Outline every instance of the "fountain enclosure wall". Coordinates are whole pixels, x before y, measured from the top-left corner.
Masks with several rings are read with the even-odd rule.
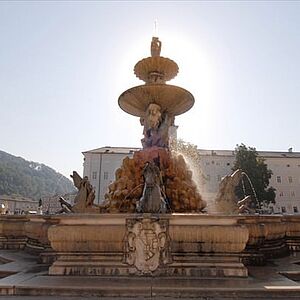
[[[116,180],[110,185],[105,205],[99,207],[93,204],[95,195],[87,177],[82,178],[74,171],[73,178],[75,185],[79,190],[73,207],[64,207],[71,213],[52,216],[0,216],[0,249],[21,249],[38,254],[40,261],[50,264],[49,275],[142,276],[195,277],[248,277],[246,264],[264,264],[269,256],[284,256],[290,251],[299,251],[300,217],[221,215],[208,215],[203,213],[206,203],[201,197],[192,178],[192,174],[182,158],[172,153],[169,146],[169,129],[174,123],[175,116],[188,111],[194,104],[194,97],[183,88],[165,83],[177,75],[178,67],[174,61],[160,56],[161,42],[154,37],[151,44],[151,56],[138,62],[134,69],[136,75],[146,83],[127,90],[119,98],[119,105],[125,112],[139,117],[143,128],[142,150],[135,153],[132,159],[126,158],[121,167],[116,172]]]
[[[203,277],[247,277],[247,264],[263,265],[271,257],[280,257],[300,249],[300,216],[230,216],[190,214],[183,214],[163,215],[158,219],[151,216],[141,216],[133,214],[72,214],[56,216],[0,216],[0,249],[20,249],[37,254],[40,260],[45,263],[52,264],[49,269],[49,274],[56,275],[70,275],[125,276],[129,275],[144,276],[166,276],[175,277],[180,276]],[[146,244],[151,252],[146,261],[141,247],[132,248],[132,237],[145,238],[145,230],[148,235]]]

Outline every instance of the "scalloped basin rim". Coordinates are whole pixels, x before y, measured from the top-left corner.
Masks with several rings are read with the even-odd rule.
[[[240,224],[240,219],[245,219],[239,216],[213,215],[208,215],[193,213],[188,214],[182,213],[178,213],[174,214],[162,214],[158,215],[154,214],[153,215],[149,214],[83,214],[55,216],[59,224],[80,225],[98,225],[102,224],[121,225],[126,223],[126,219],[152,218],[153,219],[168,219],[171,225],[175,226],[180,225],[180,226],[201,225],[220,226],[233,225]]]
[[[178,73],[179,69],[177,63],[172,60],[171,59],[160,56],[156,57],[148,57],[141,60],[135,65],[134,70],[134,74],[140,79],[146,82],[150,81],[148,77],[150,72],[158,72],[163,74],[163,80],[168,81],[175,77]]]
[[[143,117],[145,114],[147,108],[150,103],[155,103],[161,106],[163,111],[171,114],[175,116],[182,114],[188,111],[194,104],[194,98],[192,94],[188,91],[180,87],[172,85],[164,84],[146,84],[131,88],[127,90],[121,94],[118,100],[119,105],[121,109],[130,114],[139,117]]]

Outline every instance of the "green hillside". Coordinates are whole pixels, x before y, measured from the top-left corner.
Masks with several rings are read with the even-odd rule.
[[[34,162],[30,162],[20,157],[17,157],[2,151],[0,151],[0,195],[10,195],[15,194],[35,199],[37,200],[43,196],[60,195],[76,191],[71,181],[62,175],[46,165]]]

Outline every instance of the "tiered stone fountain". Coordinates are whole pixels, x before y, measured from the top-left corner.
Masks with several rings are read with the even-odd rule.
[[[151,45],[151,57],[143,59],[136,64],[134,70],[137,77],[143,80],[145,84],[127,90],[119,98],[119,106],[127,113],[139,117],[143,128],[142,150],[135,153],[133,158],[125,158],[122,165],[116,172],[116,181],[110,185],[105,205],[99,209],[104,213],[100,215],[91,214],[98,208],[93,205],[94,196],[86,177],[82,180],[75,172],[73,176],[75,184],[79,189],[74,212],[82,211],[89,214],[73,214],[59,217],[58,224],[49,228],[48,235],[52,247],[57,254],[57,259],[49,269],[49,273],[53,275],[67,274],[96,275],[114,275],[191,276],[242,276],[247,276],[247,270],[241,261],[240,253],[245,249],[249,231],[235,219],[229,216],[211,216],[201,213],[207,204],[202,199],[192,178],[192,174],[182,157],[171,152],[169,148],[169,132],[176,116],[189,110],[194,105],[194,97],[185,89],[165,83],[178,75],[178,66],[174,61],[160,56],[161,44],[157,37],[153,37]]]
[[[41,294],[69,295],[73,293],[85,295],[100,295],[129,296],[127,288],[123,289],[118,286],[129,282],[128,276],[156,276],[167,277],[166,280],[151,280],[145,291],[140,287],[139,292],[147,296],[156,294],[172,296],[174,287],[178,285],[173,294],[184,297],[192,295],[199,297],[199,284],[202,285],[202,293],[214,297],[216,292],[215,287],[223,293],[222,287],[229,285],[230,295],[235,298],[242,283],[246,285],[245,291],[252,294],[254,290],[246,284],[253,280],[223,281],[212,281],[219,284],[211,286],[209,293],[204,286],[208,281],[189,280],[190,277],[247,277],[248,271],[244,264],[264,264],[269,257],[275,258],[293,252],[300,251],[300,216],[262,215],[238,215],[239,210],[234,205],[233,187],[241,173],[236,173],[223,181],[216,203],[223,214],[207,214],[203,212],[205,205],[192,179],[192,175],[183,158],[172,153],[169,148],[169,128],[173,124],[175,116],[185,112],[193,106],[194,98],[189,92],[179,87],[165,84],[179,72],[176,63],[160,56],[161,44],[157,38],[153,38],[151,49],[152,56],[138,62],[135,67],[135,74],[146,84],[125,91],[119,98],[119,106],[127,112],[140,118],[144,127],[143,150],[136,152],[132,159],[126,158],[121,167],[116,172],[116,180],[109,188],[105,205],[101,207],[93,204],[95,193],[87,177],[81,178],[75,171],[72,176],[78,191],[74,207],[62,200],[62,210],[67,214],[18,216],[6,215],[0,216],[0,249],[22,249],[39,255],[39,259],[50,265],[49,275],[90,275],[114,277],[116,291],[110,291],[110,287],[99,286],[98,294],[94,289],[95,280],[90,277],[68,278],[69,285],[61,289],[56,289],[57,282],[67,282],[52,276],[38,276],[37,280],[32,279],[32,268],[27,281],[21,276],[17,275],[12,280],[12,286],[8,293],[25,294],[30,280],[33,286],[32,293],[37,294],[37,285]],[[262,290],[268,294],[268,288],[262,284],[260,273],[255,282],[262,285]],[[271,278],[277,294],[278,277]],[[95,282],[108,283],[111,278],[101,278]],[[137,286],[142,280],[134,278],[130,282]],[[230,212],[236,210],[236,214],[224,214],[225,209]],[[92,285],[86,287],[86,280],[93,281]],[[153,281],[157,282],[156,287],[152,293]],[[5,293],[6,281],[0,292]],[[239,288],[234,288],[236,281],[240,284]],[[16,278],[19,278],[20,285],[16,286]],[[159,283],[164,281],[165,291]],[[49,281],[48,289],[43,290]],[[74,288],[78,282],[80,287]]]
[[[174,123],[174,117],[187,111],[194,105],[194,97],[186,90],[177,86],[165,84],[178,74],[178,66],[174,61],[160,56],[161,42],[154,37],[151,44],[151,56],[141,60],[134,66],[134,72],[138,78],[144,81],[144,85],[137,86],[125,91],[119,98],[119,106],[127,113],[139,117],[142,125],[144,138],[142,140],[143,150],[136,152],[132,158],[125,159],[121,167],[116,173],[116,181],[109,186],[109,191],[106,196],[108,200],[107,209],[111,212],[133,212],[137,211],[144,212],[200,212],[207,205],[202,199],[192,178],[192,173],[188,168],[182,156],[176,155],[169,150],[169,136],[170,128]],[[143,194],[142,202],[140,200]]]

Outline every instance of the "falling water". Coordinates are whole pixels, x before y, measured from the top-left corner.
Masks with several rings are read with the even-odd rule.
[[[243,175],[244,176],[246,177],[249,183],[254,197],[256,201],[256,206],[257,204],[258,209],[261,209],[261,207],[257,197],[257,195],[251,180],[250,179],[247,173],[243,172],[242,173],[242,184],[244,195],[244,197],[246,197],[246,193],[245,184]]]
[[[203,195],[205,191],[205,183],[206,179],[201,169],[201,158],[199,154],[199,152],[196,146],[192,144],[179,139],[180,140],[174,140],[171,146],[171,149],[175,154],[183,156],[185,161],[189,168],[192,172],[192,177],[203,200],[207,201],[207,206],[206,210],[212,211],[211,210],[212,206],[214,206],[214,202],[203,198]]]

